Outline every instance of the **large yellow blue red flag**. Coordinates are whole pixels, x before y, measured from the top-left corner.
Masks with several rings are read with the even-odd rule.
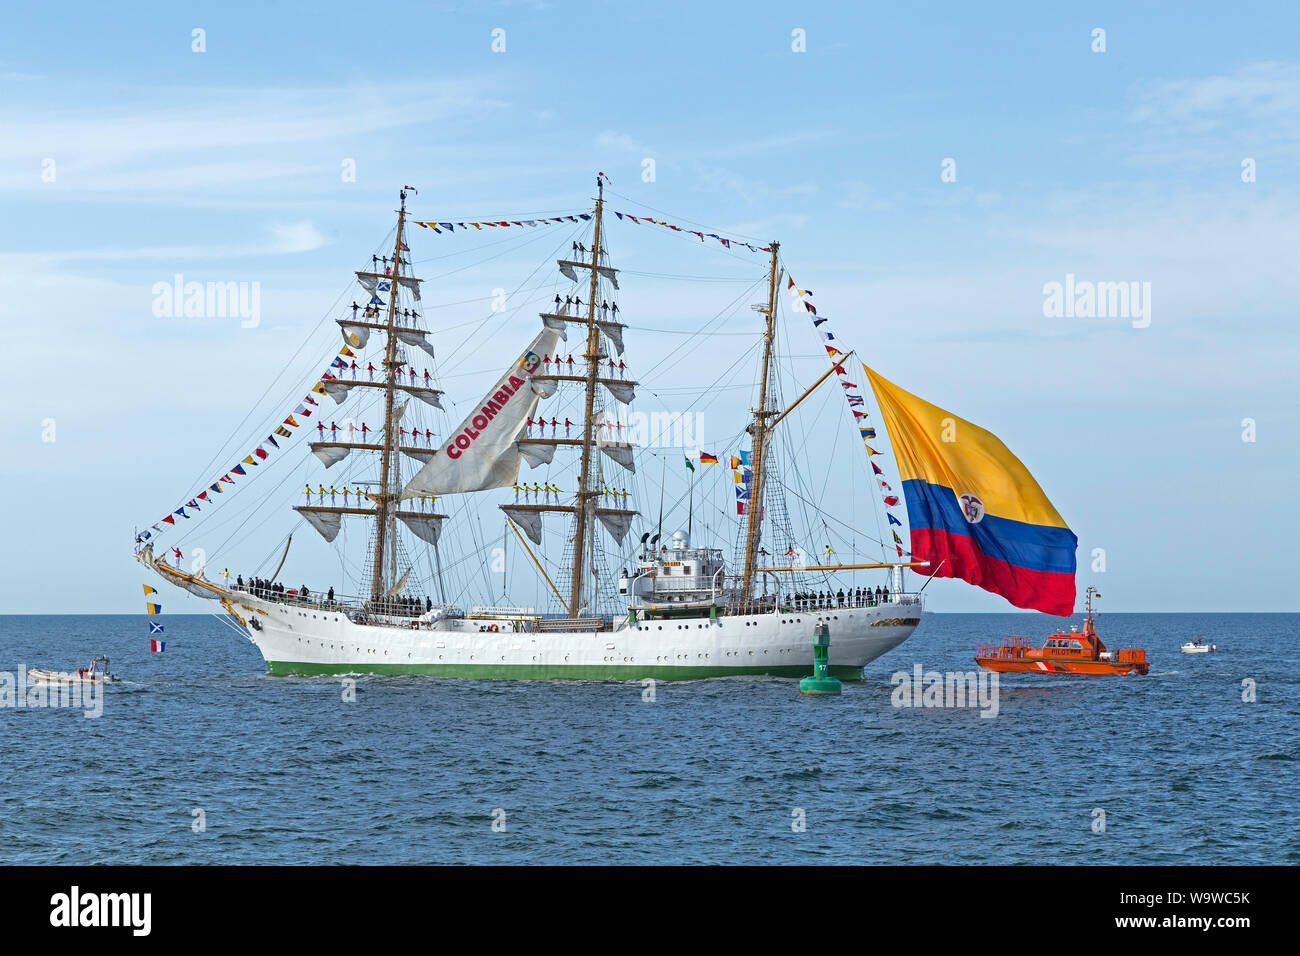
[[[912,555],[931,564],[917,573],[958,578],[1004,597],[1015,606],[1060,615],[1072,614],[1074,604],[1077,539],[1024,465],[991,433],[909,393],[864,365],[883,417],[897,461],[909,517]]]

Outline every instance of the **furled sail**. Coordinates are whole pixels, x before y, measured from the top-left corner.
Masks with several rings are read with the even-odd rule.
[[[621,544],[630,527],[631,521],[637,512],[597,508],[596,515],[610,535]]]
[[[404,386],[397,386],[425,403],[442,410],[441,398],[439,393],[433,390],[418,388],[411,388]]]
[[[335,378],[323,380],[322,384],[327,395],[341,405],[347,398],[349,390],[353,387],[354,383]]]
[[[391,290],[392,276],[369,272],[357,272],[358,283],[372,295],[386,293]],[[420,284],[423,280],[405,275],[398,277],[398,282],[412,292],[415,301],[421,301]]]
[[[393,597],[401,593],[402,589],[404,588],[409,577],[412,569],[408,568],[394,585],[386,591],[386,596]]]
[[[368,327],[343,323],[341,327],[344,340],[349,346],[356,347],[363,347],[367,344],[369,336],[371,330]]]
[[[557,332],[561,340],[567,342],[567,331],[566,327],[568,323],[565,320],[548,315],[543,315],[543,320],[545,327]]]
[[[393,332],[399,340],[405,344],[419,348],[426,352],[431,358],[435,358],[432,344],[427,341],[427,332],[423,330],[418,330],[395,328]]]
[[[337,536],[341,527],[342,519],[342,513],[321,512],[304,508],[298,508],[300,513],[306,521],[314,527],[327,541],[332,542]]]
[[[528,535],[534,544],[541,545],[542,516],[540,512],[533,511],[508,505],[503,505],[502,509],[505,514]]]
[[[528,377],[540,367],[543,355],[553,353],[559,334],[544,328],[487,392],[482,401],[452,433],[452,437],[407,484],[400,495],[404,499],[421,494],[437,495],[475,491],[510,486],[518,479],[520,452],[516,441],[527,419],[533,416],[540,398],[528,387]]]
[[[617,323],[601,323],[600,329],[615,347],[617,354],[621,356],[624,352],[624,346],[621,326]]]
[[[603,380],[603,383],[610,393],[616,400],[625,405],[631,403],[634,399],[634,387],[632,383],[618,382]]]
[[[540,465],[551,463],[554,459],[557,447],[556,443],[544,443],[533,441],[519,444],[520,453],[528,465],[535,468]]]
[[[184,582],[183,585],[186,590],[200,598],[216,600],[220,598],[221,594],[199,584],[192,582]]]
[[[558,380],[552,379],[543,379],[539,380],[530,375],[528,378],[528,382],[532,391],[541,398],[548,398],[552,396],[558,388]]]
[[[420,449],[412,447],[402,447],[401,451],[410,457],[419,461],[422,463],[426,463],[432,459],[434,452],[432,449]]]
[[[341,447],[337,446],[315,447],[315,445],[312,449],[313,454],[328,468],[346,458],[351,450],[348,446]]]
[[[575,268],[591,269],[591,263],[574,260],[557,260],[561,274],[572,281],[579,281]],[[615,290],[619,289],[617,277],[617,269],[607,266],[598,266],[598,272],[604,277],[609,279]]]
[[[602,452],[614,461],[635,474],[635,465],[633,455],[633,445],[626,443],[608,443],[600,442],[599,446]]]
[[[440,536],[443,518],[441,515],[426,515],[399,512],[398,517],[413,533],[423,540],[436,546]]]

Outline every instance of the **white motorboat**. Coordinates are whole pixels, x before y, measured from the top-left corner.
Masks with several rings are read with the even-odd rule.
[[[109,659],[105,656],[97,656],[91,659],[90,666],[71,672],[63,672],[34,668],[28,669],[28,678],[34,682],[60,684],[106,684],[120,681],[109,673]]]
[[[1187,642],[1181,646],[1182,653],[1193,654],[1213,652],[1217,650],[1217,646],[1211,643],[1207,643],[1197,638],[1196,640]]]

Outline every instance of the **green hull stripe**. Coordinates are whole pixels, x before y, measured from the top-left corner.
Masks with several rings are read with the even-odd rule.
[[[682,666],[507,664],[435,664],[319,663],[276,661],[267,662],[268,672],[275,675],[386,674],[409,674],[459,678],[548,680],[559,679],[614,681],[635,681],[648,678],[665,681],[758,675],[799,678],[812,674],[811,659],[807,664],[783,666]],[[829,667],[830,674],[843,680],[857,681],[862,679],[862,668],[840,665]]]

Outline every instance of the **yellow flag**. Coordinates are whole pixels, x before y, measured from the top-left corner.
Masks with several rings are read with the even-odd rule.
[[[912,555],[928,561],[936,576],[958,577],[1006,598],[1015,606],[1061,615],[1073,613],[1077,539],[1023,463],[992,433],[904,390],[864,365],[894,451],[908,512]]]

